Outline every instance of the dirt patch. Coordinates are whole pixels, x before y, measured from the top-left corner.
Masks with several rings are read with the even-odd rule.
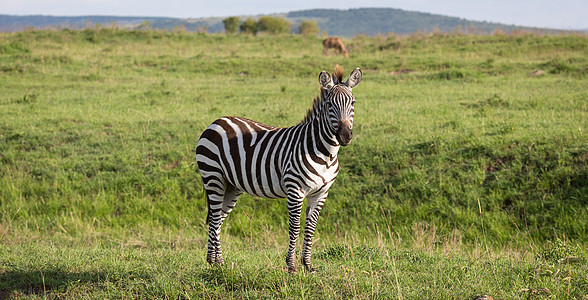
[[[406,69],[402,69],[404,70],[393,71],[389,73],[389,74],[397,76],[399,75],[412,74],[417,72],[415,71]]]
[[[528,74],[530,76],[541,76],[545,74],[545,71],[541,70],[538,70],[534,71]]]

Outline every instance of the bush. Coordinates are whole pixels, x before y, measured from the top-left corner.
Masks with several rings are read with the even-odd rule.
[[[299,34],[304,35],[318,35],[320,31],[320,29],[316,21],[308,20],[302,20],[298,28],[298,30]]]
[[[238,17],[229,17],[223,20],[224,26],[226,33],[231,34],[232,34],[236,33],[239,28],[240,23],[240,18]]]
[[[290,25],[292,24],[283,18],[279,18],[267,16],[264,16],[259,19],[258,24],[259,31],[268,33],[273,34],[277,34],[286,33],[290,32]]]
[[[257,34],[258,30],[258,23],[254,20],[250,18],[249,18],[241,24],[239,28],[242,33],[249,33],[255,35]]]

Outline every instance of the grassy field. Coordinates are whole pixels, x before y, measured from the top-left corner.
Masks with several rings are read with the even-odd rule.
[[[79,31],[33,31],[0,35],[0,298],[263,298],[466,298],[487,294],[496,299],[561,298],[588,298],[588,138],[585,132],[588,118],[588,37],[584,35],[541,36],[521,33],[488,36],[427,34],[405,36],[357,37],[345,41],[350,49],[349,58],[322,55],[320,38],[293,35],[275,36],[218,35],[98,28]],[[359,65],[364,79],[356,89],[355,141],[340,152],[341,171],[318,221],[313,257],[317,273],[286,273],[287,223],[286,201],[242,196],[221,232],[226,265],[212,268],[205,263],[207,228],[205,224],[206,208],[195,158],[195,146],[201,132],[218,117],[234,114],[277,126],[291,126],[301,121],[318,91],[317,78],[321,70],[331,71],[339,63],[347,74]],[[543,75],[530,75],[540,69]]]

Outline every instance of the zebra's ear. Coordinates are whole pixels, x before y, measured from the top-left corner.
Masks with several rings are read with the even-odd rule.
[[[350,88],[355,88],[360,82],[362,78],[362,73],[359,67],[352,71],[352,72],[346,82],[347,86]]]
[[[332,77],[330,76],[328,72],[324,71],[322,71],[319,75],[319,83],[322,89],[327,89],[327,90],[331,89],[334,85]]]

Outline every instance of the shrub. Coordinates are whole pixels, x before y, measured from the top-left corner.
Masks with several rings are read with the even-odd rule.
[[[249,33],[255,35],[257,34],[258,30],[258,23],[254,20],[250,18],[249,18],[241,24],[239,28],[242,33]]]
[[[298,28],[298,29],[299,34],[306,35],[318,35],[320,31],[320,29],[316,21],[308,20],[302,20]]]
[[[292,24],[283,18],[279,18],[268,16],[264,16],[259,19],[258,24],[259,31],[264,32],[271,34],[275,34],[288,33],[290,30],[290,25]]]
[[[232,34],[236,33],[239,28],[240,23],[240,18],[238,17],[229,17],[223,20],[224,26],[226,33],[231,34]]]

